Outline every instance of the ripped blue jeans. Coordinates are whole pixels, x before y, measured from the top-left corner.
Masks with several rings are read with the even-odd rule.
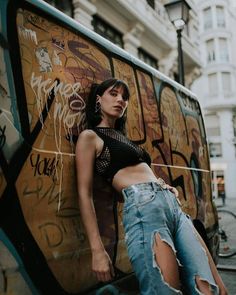
[[[134,271],[139,281],[141,295],[157,295],[182,294],[182,291],[173,288],[164,281],[161,271],[156,262],[153,248],[155,235],[159,233],[161,240],[167,243],[173,250],[176,256],[179,266],[181,277],[181,282],[186,293],[191,295],[202,294],[198,289],[196,282],[196,275],[202,280],[208,282],[213,294],[218,294],[219,292],[211,272],[206,253],[199,240],[193,230],[193,225],[190,219],[181,209],[174,195],[168,190],[163,188],[155,182],[149,182],[130,186],[122,191],[124,199],[123,216],[123,223],[125,231],[125,238],[129,257]]]

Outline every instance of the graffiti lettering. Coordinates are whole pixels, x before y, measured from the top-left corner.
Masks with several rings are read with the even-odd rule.
[[[69,101],[69,106],[72,111],[81,111],[85,108],[85,104],[84,100],[80,97],[82,99],[75,99],[73,96],[70,102]]]
[[[64,126],[65,124],[68,128],[72,128],[74,126],[76,119],[78,115],[78,112],[74,113],[72,113],[68,105],[66,103],[63,107],[62,104],[59,102],[55,102],[54,113],[54,119],[56,119],[58,117],[61,122],[62,119]]]
[[[62,60],[61,62],[60,58],[55,50],[54,50],[53,54],[53,58],[52,58],[54,65],[62,65]]]
[[[78,112],[83,110],[85,107],[85,103],[82,97],[77,93],[81,87],[81,84],[78,82],[74,84],[59,82],[57,78],[54,82],[50,78],[44,81],[41,76],[36,77],[33,71],[30,83],[36,97],[37,103],[38,111],[41,117],[44,102],[43,99],[46,100],[45,98],[53,91],[55,95],[59,94],[61,96],[64,106],[62,106],[62,103],[56,100],[54,111],[54,119],[59,118],[59,120],[63,120],[64,126],[67,126],[69,128],[73,127],[76,117],[78,117]],[[69,107],[67,104],[69,99]],[[77,111],[76,113],[73,111]]]
[[[43,47],[41,48],[37,48],[35,52],[37,58],[40,66],[40,72],[51,72],[52,70],[52,66],[50,58],[48,52],[47,48]]]
[[[85,242],[86,238],[86,236],[84,232],[83,233],[82,228],[81,223],[80,223],[78,218],[76,219],[77,218],[73,218],[71,219],[72,225],[72,227],[78,239],[81,243]]]
[[[30,84],[35,94],[37,100],[37,104],[39,113],[43,112],[42,111],[43,105],[43,99],[53,91],[55,95],[59,94],[62,98],[62,102],[59,102],[57,98],[54,107],[54,119],[59,118],[67,128],[71,128],[74,126],[76,118],[78,118],[78,113],[85,108],[85,103],[82,97],[77,93],[82,85],[78,82],[74,84],[66,83],[62,82],[58,82],[58,80],[53,81],[50,78],[44,81],[41,76],[36,77],[33,71],[31,78]]]
[[[71,52],[81,60],[84,61],[90,66],[96,69],[96,70],[100,75],[100,77],[110,77],[110,71],[104,68],[103,65],[102,65],[96,61],[96,59],[90,57],[90,55],[86,54],[85,54],[79,49],[83,48],[87,48],[88,46],[88,45],[82,42],[77,41],[73,40],[69,40],[68,43],[68,47]]]
[[[60,94],[62,98],[68,99],[70,96],[74,96],[79,97],[77,93],[81,87],[81,84],[78,82],[74,84],[59,82],[58,84],[58,80],[53,81],[50,78],[44,81],[43,82],[42,76],[40,76],[36,77],[34,72],[32,72],[30,84],[35,94],[37,93],[36,98],[42,101],[42,93],[46,96],[50,94],[53,89],[55,96],[59,93]]]
[[[42,232],[46,239],[47,243],[50,248],[56,247],[62,244],[63,240],[63,232],[59,225],[54,223],[46,223],[46,224],[39,226],[39,228]]]
[[[47,204],[49,205],[55,202],[55,203],[59,203],[60,201],[60,210],[62,210],[64,205],[66,202],[67,198],[63,198],[62,195],[63,195],[63,191],[59,191],[58,187],[60,186],[54,182],[48,187],[47,188],[45,184],[44,186],[43,179],[39,176],[36,181],[36,188],[31,188],[29,184],[27,182],[23,190],[23,196],[27,197],[31,197],[35,196],[38,200],[38,204],[44,200],[44,199],[48,198]]]
[[[5,129],[6,131],[6,125],[2,126],[4,127],[0,126],[0,151],[2,149],[5,144],[6,140]]]
[[[27,197],[30,196],[35,195],[36,199],[39,200],[40,200],[40,194],[43,187],[43,179],[39,177],[38,177],[36,181],[36,188],[32,189],[29,189],[28,185],[26,184],[23,190],[23,196]]]
[[[25,11],[24,14],[26,23],[28,23],[28,22],[34,25],[38,23],[41,25],[41,30],[43,26],[42,26],[41,22],[45,21],[42,19],[37,15],[30,14],[29,12]]]
[[[34,176],[39,175],[45,175],[51,177],[55,182],[57,179],[57,178],[56,174],[57,170],[56,171],[59,161],[58,159],[57,161],[55,156],[53,159],[48,158],[40,159],[40,154],[36,155],[32,153],[30,157],[30,162],[33,169],[34,167]]]
[[[3,85],[0,84],[0,96],[5,97],[9,96],[8,95],[8,92],[7,91],[3,86]],[[0,70],[0,74],[1,72],[3,70]]]
[[[78,239],[80,243],[84,243],[86,237],[82,229],[78,218],[71,218],[73,219],[66,220],[62,220],[62,221],[58,223],[50,222],[40,225],[39,228],[45,238],[46,241],[48,245],[48,247],[53,248],[60,246],[66,238],[67,236],[69,237],[74,236]]]
[[[64,50],[65,48],[65,44],[63,40],[62,41],[57,39],[54,37],[52,37],[52,44],[58,47],[59,49]]]
[[[36,32],[32,31],[31,29],[27,29],[23,26],[19,25],[18,28],[19,35],[25,37],[23,38],[28,39],[34,42],[35,42],[36,45],[38,45]]]
[[[60,225],[63,230],[64,235],[65,234],[68,234],[70,237],[72,233],[72,235],[77,237],[78,240],[82,243],[85,241],[86,237],[86,236],[83,229],[78,215],[77,218],[72,218],[68,219],[68,218],[61,220]]]

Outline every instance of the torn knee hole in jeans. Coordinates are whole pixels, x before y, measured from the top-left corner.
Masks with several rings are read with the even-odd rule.
[[[157,268],[159,270],[161,277],[163,281],[172,291],[176,292],[176,294],[183,294],[180,290],[179,269],[182,265],[181,264],[176,256],[176,251],[172,242],[169,236],[164,234],[157,231],[155,231],[152,236],[153,263],[153,267]],[[174,275],[172,275],[169,271],[171,260],[172,259],[173,266],[174,271]],[[168,261],[168,264],[166,264],[166,261]]]
[[[217,289],[218,288],[214,285],[210,284],[207,280],[202,278],[198,275],[196,275],[195,278],[196,287],[196,291],[201,292],[198,294],[215,294],[215,289]]]

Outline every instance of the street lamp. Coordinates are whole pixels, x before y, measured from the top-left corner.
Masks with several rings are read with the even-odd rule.
[[[176,30],[177,34],[178,46],[178,66],[179,82],[184,86],[185,82],[184,77],[184,66],[183,55],[181,39],[182,37],[182,31],[184,27],[187,23],[189,19],[189,11],[191,8],[185,0],[176,0],[164,5],[167,11],[170,20],[174,26]]]

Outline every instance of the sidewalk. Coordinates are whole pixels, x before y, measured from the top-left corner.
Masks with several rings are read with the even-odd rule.
[[[231,197],[231,199],[227,198],[225,200],[225,206],[222,205],[222,200],[221,198],[217,198],[213,200],[216,206],[222,208],[229,210],[236,214],[236,198],[232,199]]]
[[[228,289],[229,295],[235,295],[236,293],[236,281],[235,279],[236,275],[235,271],[219,270],[219,272],[225,284]],[[213,200],[218,208],[222,208],[230,211],[236,214],[236,198],[234,199],[225,199],[225,206],[222,205],[222,198],[218,198]],[[234,268],[235,270],[236,264],[236,256],[232,256],[234,257],[226,258],[219,258],[218,265],[223,266],[230,268]],[[235,222],[235,229],[236,227],[236,220]]]

